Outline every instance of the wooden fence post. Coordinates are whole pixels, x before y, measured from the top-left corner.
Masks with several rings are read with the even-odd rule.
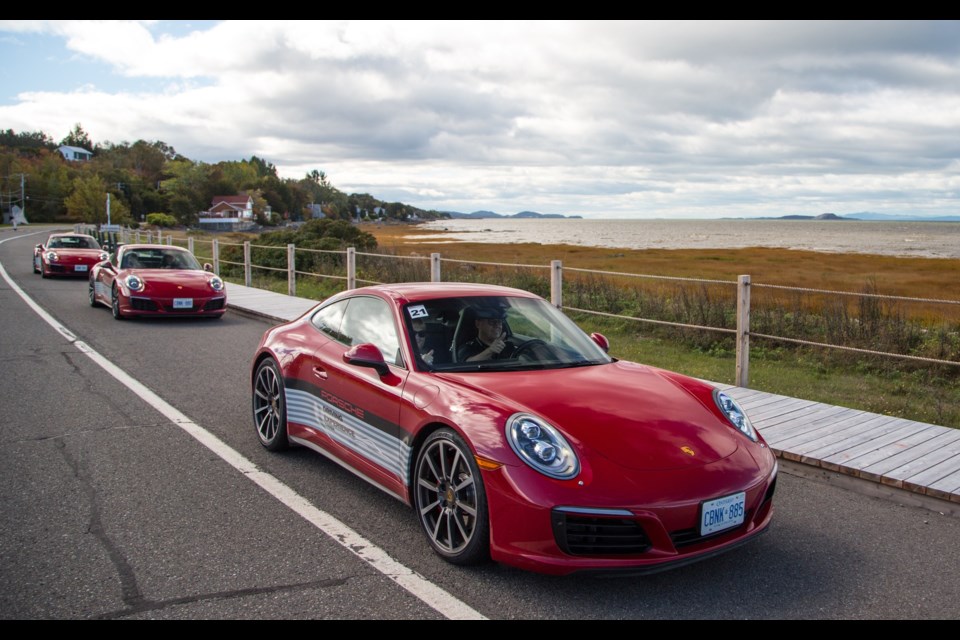
[[[252,286],[251,264],[251,248],[250,241],[244,241],[243,246],[244,272],[244,278],[245,286],[250,287]]]
[[[347,260],[347,289],[350,290],[356,288],[356,259],[355,257],[356,253],[354,247],[348,247],[346,256]]]
[[[218,275],[220,274],[219,257],[219,246],[218,239],[212,239],[212,257],[213,263],[214,273]]]
[[[562,308],[562,260],[551,260],[551,302],[555,307]]]
[[[288,273],[288,295],[292,296],[296,296],[296,284],[295,261],[295,244],[287,244],[287,251]]]
[[[187,246],[188,250],[190,253],[195,255],[195,244],[194,239],[192,236],[187,238]]]
[[[750,275],[740,275],[738,279],[737,300],[736,353],[736,386],[746,388],[749,383],[749,362],[750,308]]]
[[[441,253],[431,253],[430,257],[431,263],[430,262],[431,278],[431,282],[441,282]]]

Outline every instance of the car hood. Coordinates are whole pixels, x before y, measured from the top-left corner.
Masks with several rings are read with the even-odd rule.
[[[126,272],[136,274],[144,280],[147,292],[162,293],[167,293],[171,295],[184,295],[188,294],[201,295],[211,295],[215,293],[208,283],[213,276],[210,272],[198,270],[172,270],[150,269],[133,269]]]
[[[626,468],[648,470],[686,468],[705,465],[733,454],[738,448],[740,435],[693,395],[667,377],[658,369],[630,362],[620,361],[608,364],[564,369],[510,372],[475,372],[464,374],[443,374],[446,379],[469,387],[501,405],[506,412],[521,411],[539,416],[558,428],[578,446],[595,452]],[[692,384],[706,384],[691,380]]]
[[[58,256],[87,257],[98,257],[106,252],[102,250],[98,249],[68,248],[55,248],[51,249],[44,249],[43,253],[51,251],[57,253]]]

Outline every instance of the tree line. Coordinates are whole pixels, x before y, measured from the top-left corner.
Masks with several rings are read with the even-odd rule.
[[[18,132],[0,129],[0,210],[7,212],[14,204],[21,207],[30,222],[107,223],[107,198],[109,193],[110,223],[137,225],[147,220],[147,215],[159,213],[172,217],[180,226],[197,226],[199,213],[209,209],[214,196],[247,195],[253,198],[255,219],[263,226],[274,226],[289,221],[311,220],[316,207],[330,220],[388,220],[435,219],[449,217],[446,213],[421,209],[398,202],[384,202],[368,194],[346,194],[333,186],[324,172],[314,168],[301,179],[279,178],[275,165],[254,155],[248,160],[207,163],[187,159],[165,142],[138,140],[133,143],[94,143],[79,123],[58,144],[44,132]],[[85,148],[94,155],[89,161],[67,161],[57,149],[62,145]]]

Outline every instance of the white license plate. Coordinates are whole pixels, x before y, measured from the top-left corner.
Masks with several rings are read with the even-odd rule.
[[[88,265],[75,265],[73,269],[77,272],[84,272],[88,271]]]
[[[706,535],[734,527],[743,523],[745,515],[745,491],[732,495],[704,502],[701,511],[700,535]]]
[[[173,298],[173,309],[187,309],[193,307],[193,298]]]

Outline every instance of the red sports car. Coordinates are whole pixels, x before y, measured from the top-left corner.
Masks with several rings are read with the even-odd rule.
[[[253,356],[251,372],[253,424],[260,443],[271,452],[300,444],[320,453],[412,507],[432,550],[451,563],[465,565],[490,560],[549,574],[612,571],[646,573],[689,563],[735,548],[768,529],[777,475],[777,460],[735,400],[710,384],[679,374],[611,357],[602,334],[586,335],[572,320],[539,296],[511,288],[471,284],[411,283],[358,288],[335,295],[295,320],[267,330]]]
[[[153,316],[197,316],[219,318],[226,312],[226,290],[224,281],[212,272],[211,264],[201,266],[193,255],[185,249],[171,245],[153,244],[127,244],[118,246],[107,260],[96,265],[89,274],[89,300],[92,307],[101,304],[111,307],[114,318],[120,320],[130,317]]]
[[[88,277],[91,268],[96,264],[107,259],[108,255],[93,236],[75,233],[56,233],[50,235],[45,243],[36,245],[33,254],[33,272],[41,274],[43,278],[55,275]]]

